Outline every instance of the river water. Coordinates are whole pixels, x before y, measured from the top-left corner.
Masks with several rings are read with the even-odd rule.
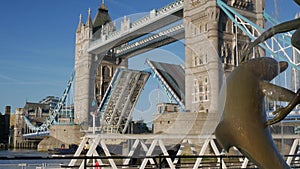
[[[22,159],[23,160],[17,160],[18,157],[27,157],[25,158],[32,157],[39,157],[43,158],[50,157],[50,155],[46,152],[38,152],[35,150],[21,150],[17,149],[19,150],[0,150],[0,169],[57,169],[61,168],[61,164],[66,165],[67,165],[70,160],[46,159],[30,159],[26,160]],[[5,158],[10,158],[8,159],[3,159]]]

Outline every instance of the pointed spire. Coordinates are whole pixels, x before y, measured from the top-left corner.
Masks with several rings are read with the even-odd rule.
[[[80,32],[81,30],[81,26],[83,25],[82,22],[82,14],[80,14],[79,17],[79,23],[77,28],[77,32]]]
[[[93,24],[93,32],[94,34],[97,30],[101,29],[101,26],[106,24],[107,23],[111,22],[111,19],[108,13],[108,9],[104,4],[104,0],[102,0],[102,4],[99,6],[98,11],[94,19]]]
[[[102,3],[100,7],[99,6],[99,10],[109,11],[107,10],[109,9],[105,6],[104,1],[105,0],[102,0]]]
[[[82,23],[82,14],[80,14],[79,17],[79,23]]]
[[[92,27],[92,23],[91,14],[91,10],[89,7],[88,12],[88,18],[86,24],[87,27]]]

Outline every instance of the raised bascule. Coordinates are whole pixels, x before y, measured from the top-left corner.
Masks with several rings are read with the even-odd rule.
[[[230,0],[226,1],[218,0],[177,0],[160,9],[152,10],[144,16],[131,22],[130,18],[124,17],[119,28],[112,21],[108,13],[108,9],[103,2],[100,6],[95,17],[92,22],[90,9],[85,25],[80,15],[79,24],[76,31],[75,74],[74,78],[75,88],[74,104],[75,108],[74,122],[87,132],[74,156],[79,156],[86,143],[91,144],[86,156],[95,156],[99,155],[96,150],[98,145],[102,147],[106,156],[112,156],[107,144],[111,144],[107,140],[124,140],[132,143],[122,155],[132,157],[140,146],[144,156],[153,156],[157,148],[164,155],[169,155],[167,149],[172,143],[181,145],[176,155],[182,155],[185,145],[191,148],[191,155],[204,155],[210,148],[215,155],[221,155],[221,151],[216,145],[213,131],[220,117],[218,113],[219,103],[219,92],[223,81],[223,77],[229,74],[234,68],[240,64],[242,49],[252,40],[256,39],[265,29],[266,21],[274,25],[278,23],[264,11],[266,3],[262,0],[245,1],[241,0]],[[170,67],[154,61],[148,60],[148,64],[173,103],[179,105],[181,112],[177,112],[172,121],[168,121],[167,128],[165,132],[148,135],[128,135],[124,134],[132,117],[133,109],[150,74],[149,72],[128,69],[128,58],[135,57],[144,52],[172,43],[184,38],[185,48],[185,63],[184,68],[177,66]],[[300,70],[297,58],[299,51],[294,49],[290,43],[291,33],[283,33],[263,43],[254,49],[250,58],[258,56],[267,56],[288,62],[291,67],[289,72],[296,72]],[[57,107],[41,127],[32,126],[28,120],[29,128],[37,133],[46,131],[53,124],[55,117],[59,112],[69,91],[72,81],[70,81]],[[295,134],[281,135],[274,135],[274,139],[292,139],[293,143],[288,151],[289,155],[296,153],[300,137]],[[145,158],[141,163],[140,168],[145,168],[148,163],[152,164],[155,162],[149,158]],[[175,168],[178,161],[167,158],[167,162],[170,168]],[[247,159],[240,159],[240,168],[246,168],[249,164]],[[296,85],[299,77],[294,76],[292,87],[293,92],[300,87]],[[198,168],[202,162],[202,158],[198,158],[192,168]],[[110,167],[117,168],[114,159],[108,159]],[[274,83],[287,81],[289,75],[285,74],[282,80],[274,80]],[[129,165],[130,158],[123,161],[123,165]],[[223,168],[231,165],[222,160]],[[291,165],[293,158],[289,157],[286,162]],[[180,78],[185,84],[179,84],[176,78]],[[69,165],[75,165],[78,161],[72,160]],[[101,165],[103,161],[97,159]],[[82,162],[80,168],[85,167]],[[276,103],[272,104],[276,107]]]
[[[132,116],[133,110],[135,106],[137,100],[144,86],[150,75],[149,72],[136,71],[127,69],[118,69],[115,73],[107,90],[106,93],[101,102],[96,113],[99,113],[101,117],[98,121],[100,121],[100,127],[98,131],[102,131],[104,133],[120,133],[125,134],[126,131]]]

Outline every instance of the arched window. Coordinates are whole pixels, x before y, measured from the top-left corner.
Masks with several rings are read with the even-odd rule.
[[[102,76],[105,77],[110,77],[111,76],[110,72],[110,68],[107,66],[103,66],[102,71]]]

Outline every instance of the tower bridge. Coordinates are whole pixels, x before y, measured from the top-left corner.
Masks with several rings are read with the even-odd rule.
[[[136,81],[131,75],[126,75],[128,59],[155,48],[183,39],[185,40],[185,93],[184,98],[176,99],[186,111],[184,116],[195,116],[191,129],[198,127],[194,134],[187,135],[185,139],[197,139],[201,136],[202,128],[208,120],[215,121],[214,117],[209,115],[215,115],[218,110],[218,98],[223,76],[235,68],[239,64],[242,48],[252,39],[256,38],[264,29],[265,22],[264,13],[265,6],[264,1],[258,0],[249,1],[242,3],[238,0],[231,0],[226,3],[220,0],[191,0],[178,0],[160,9],[151,11],[145,16],[133,22],[125,16],[121,26],[117,31],[115,25],[110,19],[107,8],[102,3],[92,23],[90,11],[87,20],[84,25],[81,17],[76,31],[75,78],[75,123],[87,129],[92,123],[90,113],[98,108],[91,103],[95,102],[99,104],[98,109],[101,113],[102,123],[109,127],[115,125],[120,133],[124,133],[124,128],[130,119],[132,106],[128,108],[123,107],[131,96],[137,97],[149,75],[144,74],[143,78]],[[299,63],[292,60],[285,53],[286,48],[280,47],[282,42],[276,43],[280,49],[260,47],[256,48],[253,56],[284,56],[277,59],[289,60],[292,66],[298,68]],[[95,143],[100,143],[102,147],[106,147],[104,139],[109,139],[109,135],[87,135],[83,140],[94,145],[88,155],[97,155],[95,151],[96,147]],[[166,155],[165,146],[156,133],[152,138],[152,142],[149,148],[145,144],[141,145],[147,153],[152,154],[154,146],[157,142]],[[120,86],[116,87],[114,76],[120,73],[118,67],[124,70],[127,78],[117,78]],[[212,144],[216,156],[221,153],[214,145],[213,138],[203,145]],[[126,82],[131,81],[137,87],[130,90],[126,89]],[[182,125],[175,125],[176,130],[190,121],[184,121],[183,115],[179,115]],[[298,144],[299,138],[293,135],[296,142],[293,148]],[[48,127],[53,121],[44,124]],[[124,108],[123,113],[116,110]],[[202,162],[197,160],[196,167]],[[56,115],[51,114],[50,121]],[[115,168],[114,163],[110,161],[111,166]],[[200,153],[204,153],[205,149],[201,149]],[[142,81],[143,85],[136,85]],[[199,124],[198,117],[203,124]],[[143,162],[144,167],[148,161]],[[172,136],[167,138],[172,141]],[[138,72],[139,76],[144,73]],[[105,154],[110,157],[109,152]],[[181,21],[176,25],[171,25]],[[138,89],[136,94],[134,89]],[[171,131],[174,135],[175,130]],[[184,136],[181,140],[185,140]]]
[[[83,126],[87,126],[91,120],[89,112],[93,111],[91,104],[95,99],[95,95],[98,95],[97,102],[100,103],[105,93],[105,89],[108,87],[109,81],[104,82],[104,77],[99,76],[100,81],[96,82],[96,76],[97,72],[104,72],[104,68],[107,73],[106,80],[108,76],[110,80],[115,71],[117,66],[127,67],[127,58],[135,56],[137,54],[148,51],[154,48],[162,46],[184,38],[184,30],[182,24],[176,25],[170,28],[163,28],[178,21],[183,19],[183,0],[177,0],[158,10],[152,10],[145,16],[131,23],[130,19],[125,17],[119,29],[117,31],[115,24],[112,23],[108,14],[108,11],[104,4],[101,5],[94,21],[95,23],[102,18],[107,18],[107,20],[103,21],[102,25],[97,31],[91,21],[90,12],[86,25],[82,24],[82,20],[80,20],[76,35],[76,45],[75,68],[76,72],[75,101],[75,122]],[[115,61],[108,64],[104,63],[108,57]],[[147,34],[158,30],[159,32],[152,35]]]

